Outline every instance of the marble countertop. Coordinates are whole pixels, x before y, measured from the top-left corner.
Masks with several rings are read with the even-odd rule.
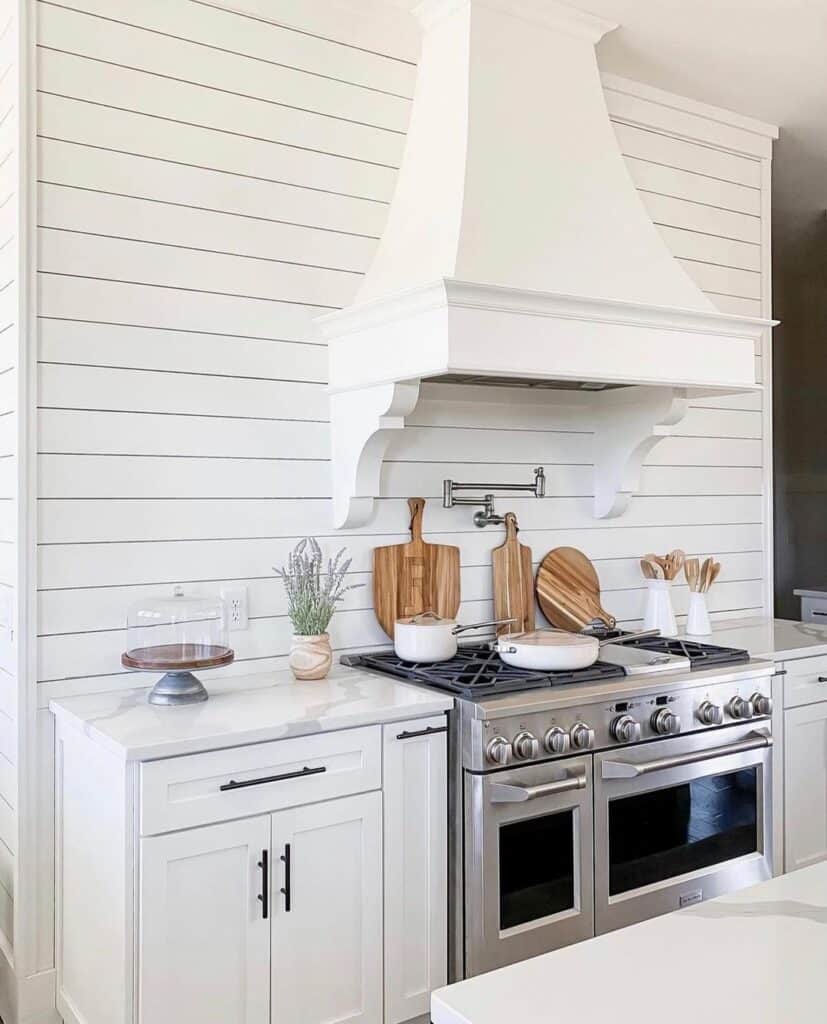
[[[81,730],[121,758],[128,760],[147,760],[302,735],[421,717],[448,711],[454,704],[450,695],[337,665],[325,681],[296,682],[288,670],[209,682],[210,697],[206,702],[188,707],[166,708],[147,704],[147,688],[69,698],[51,702],[50,707],[57,718]]]
[[[779,661],[827,654],[827,627],[791,620],[756,617],[719,621],[713,624],[712,642],[719,645],[746,648],[754,658]]]
[[[438,990],[432,997],[432,1024],[498,1024],[512,1019],[524,1024],[547,1024],[551,1020],[610,1021],[614,1024],[694,1024],[704,1020],[729,1024],[822,1024],[827,1018],[827,863],[821,863],[730,895],[627,928]]]

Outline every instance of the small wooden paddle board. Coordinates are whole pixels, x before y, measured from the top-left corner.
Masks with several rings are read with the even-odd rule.
[[[560,547],[549,552],[540,564],[536,579],[537,600],[544,615],[554,626],[573,631],[580,631],[595,619],[601,619],[612,629],[617,621],[601,605],[599,579],[592,563],[580,550],[569,547]]]
[[[505,513],[506,540],[492,552],[494,619],[513,619],[513,623],[497,626],[497,635],[533,631],[535,627],[535,606],[531,549],[519,542],[517,520],[515,513]]]

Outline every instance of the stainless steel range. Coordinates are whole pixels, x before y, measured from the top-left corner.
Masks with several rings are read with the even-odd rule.
[[[547,674],[508,669],[484,644],[462,648],[455,660],[434,666],[412,666],[387,653],[350,657],[347,662],[455,692],[456,700],[449,727],[449,785],[452,978],[467,977],[757,882],[772,875],[771,664],[750,661],[746,652],[681,641],[643,640],[636,643],[655,655],[652,674],[627,675],[621,666],[600,663],[579,672]],[[692,664],[692,671],[662,672],[664,655]]]

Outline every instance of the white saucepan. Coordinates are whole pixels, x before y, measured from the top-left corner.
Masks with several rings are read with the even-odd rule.
[[[512,622],[512,619],[483,622],[460,626],[455,620],[442,617],[433,612],[426,612],[418,615],[397,620],[394,627],[394,649],[397,656],[404,661],[420,663],[433,663],[452,659],[457,654],[457,636],[464,631]]]
[[[598,640],[598,637],[552,629],[540,630],[518,634],[504,634],[492,647],[505,663],[514,667],[535,671],[569,671],[589,667],[598,660],[600,648],[607,644],[620,644],[633,639],[660,635],[658,630],[634,633],[611,639]]]

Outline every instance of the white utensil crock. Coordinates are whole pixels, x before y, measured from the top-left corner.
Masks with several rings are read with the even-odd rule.
[[[671,595],[672,581],[664,579],[647,579],[647,600],[644,618],[644,625],[646,629],[658,629],[663,637],[677,637],[677,625],[673,609]]]
[[[687,635],[696,636],[707,636],[711,634],[711,625],[706,602],[706,594],[701,592],[690,592],[688,614],[686,629]]]

